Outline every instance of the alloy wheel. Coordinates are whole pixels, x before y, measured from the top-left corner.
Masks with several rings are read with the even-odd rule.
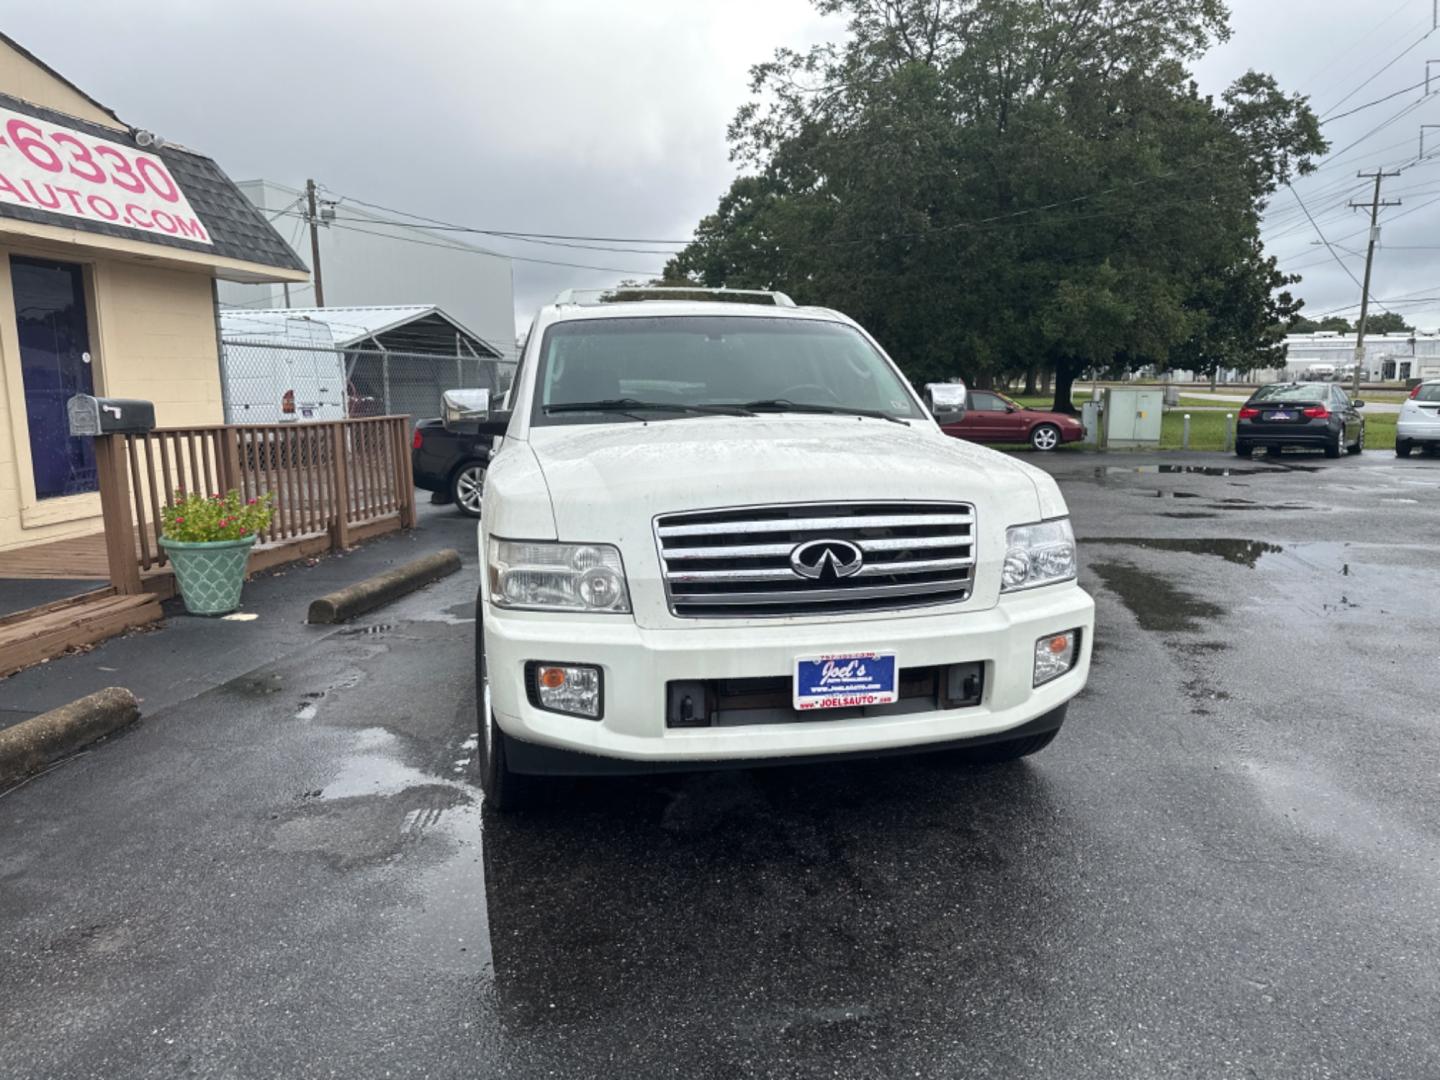
[[[1057,430],[1053,427],[1048,425],[1044,425],[1032,431],[1031,442],[1036,450],[1047,451],[1053,450],[1058,445],[1059,437]]]
[[[455,494],[456,500],[464,510],[473,515],[479,515],[481,511],[486,471],[485,466],[478,464],[472,464],[463,468],[455,479]]]

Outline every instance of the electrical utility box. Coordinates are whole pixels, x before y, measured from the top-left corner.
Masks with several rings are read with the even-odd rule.
[[[1159,446],[1163,419],[1163,392],[1160,388],[1108,387],[1102,390],[1101,448],[1117,449]]]

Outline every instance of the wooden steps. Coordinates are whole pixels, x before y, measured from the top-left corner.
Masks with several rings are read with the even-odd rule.
[[[153,594],[121,595],[107,589],[73,597],[40,607],[10,614],[0,619],[0,678],[37,663],[60,655],[70,648],[96,643],[132,628],[161,620],[162,611],[158,598]]]

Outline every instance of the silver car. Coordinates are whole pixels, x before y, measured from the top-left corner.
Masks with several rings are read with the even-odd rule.
[[[1400,457],[1407,457],[1415,447],[1419,447],[1430,454],[1440,451],[1440,379],[1431,378],[1417,385],[1402,405],[1397,421],[1396,444],[1396,454]]]

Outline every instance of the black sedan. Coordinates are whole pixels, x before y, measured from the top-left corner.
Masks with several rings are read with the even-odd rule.
[[[460,511],[470,517],[480,517],[485,476],[494,440],[490,436],[457,432],[446,428],[441,419],[426,419],[418,422],[412,440],[412,459],[414,480],[417,487],[435,493],[435,502],[453,502]]]
[[[1352,400],[1343,388],[1336,384],[1319,382],[1293,382],[1266,385],[1257,389],[1239,411],[1235,447],[1237,455],[1248,458],[1256,447],[1263,447],[1270,453],[1278,454],[1286,447],[1322,449],[1327,457],[1338,458],[1343,451],[1359,454],[1364,446],[1364,419],[1359,411],[1364,405],[1364,401]]]

